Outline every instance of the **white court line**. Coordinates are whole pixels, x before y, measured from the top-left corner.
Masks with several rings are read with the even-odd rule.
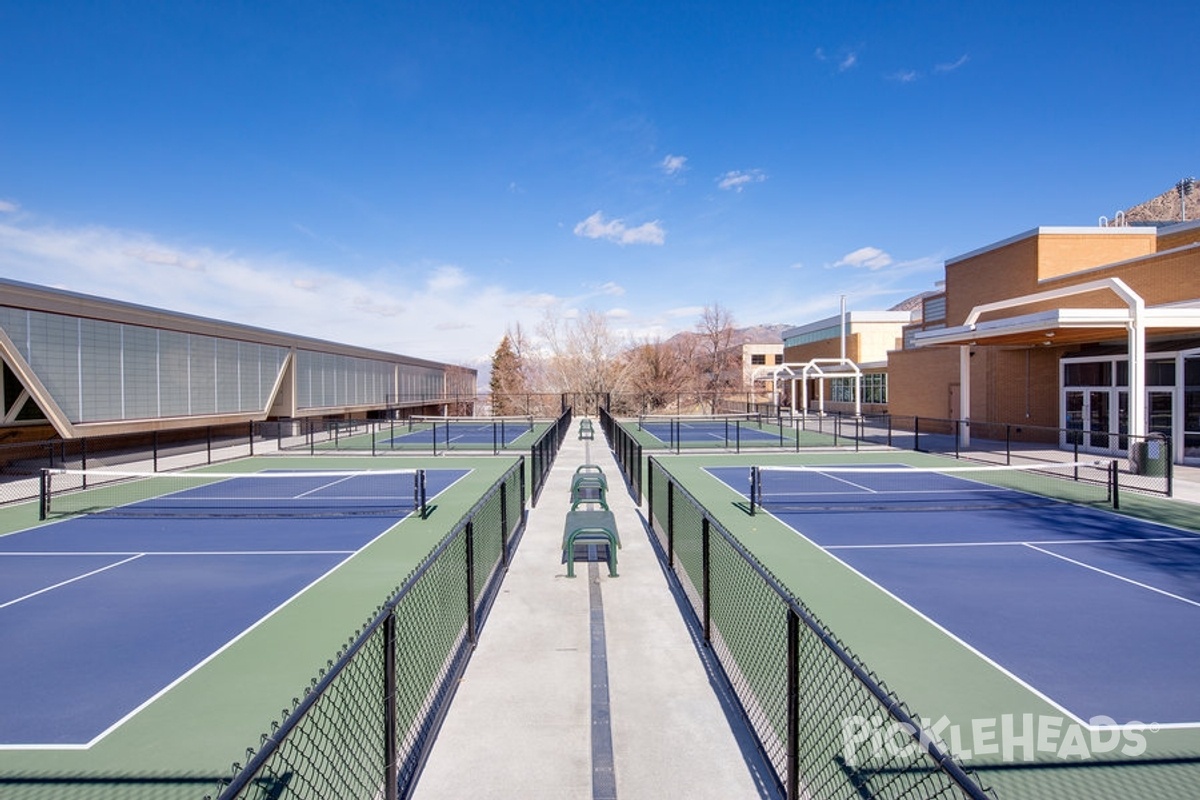
[[[0,610],[53,590],[131,562],[143,557],[145,553],[139,553],[119,561],[46,587],[4,603],[0,603]]]
[[[1157,537],[1147,538],[1141,537],[1110,539],[1089,539],[1014,541],[1015,540],[979,541],[908,543],[893,543],[824,545],[825,550],[888,549],[964,547],[993,547],[1010,546],[1104,544],[1116,544],[1150,542],[1200,542],[1195,536],[1178,536],[1176,537]]]
[[[966,639],[859,569],[829,551],[836,547],[820,545],[801,530],[768,511],[769,515],[794,532],[797,536],[833,558],[846,569],[885,595],[965,650],[1039,699],[1051,706],[1087,731],[1103,731],[1133,727],[1122,725],[1114,726],[1094,725],[1029,681],[1021,677],[984,651],[970,643]],[[1153,723],[1155,729],[1190,730],[1200,729],[1200,721],[1186,721],[1171,723]],[[840,546],[840,549],[887,547],[934,547],[963,546],[961,542],[948,544],[878,545]],[[1174,538],[1164,538],[1160,541],[1187,541],[1197,538],[1193,535]],[[998,542],[997,545],[1029,544],[1025,542]],[[1147,541],[1145,538],[1133,541]]]
[[[349,475],[334,481],[328,482],[309,490],[293,496],[291,499],[300,499],[316,492],[318,492],[349,480],[354,476]]]
[[[60,556],[74,557],[85,556],[127,556],[131,555],[152,556],[179,556],[198,555],[209,556],[213,555],[226,556],[251,555],[306,555],[310,554],[327,555],[357,554],[358,550],[222,550],[214,551],[192,550],[181,551],[24,551],[0,552],[0,558],[23,556],[51,557]]]
[[[1200,607],[1200,602],[1175,594],[1121,575],[1051,551],[1042,548],[1030,543],[1024,545],[1036,551],[1115,579],[1119,580],[1149,591],[1171,598],[1196,607]]]

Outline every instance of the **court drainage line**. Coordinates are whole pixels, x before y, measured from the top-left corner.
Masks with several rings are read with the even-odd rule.
[[[604,617],[598,561],[590,561],[588,567],[591,655],[591,702],[592,800],[617,800],[611,725],[611,717]]]
[[[74,577],[50,586],[45,587],[36,591],[1,604],[0,609],[6,608],[17,603],[27,600],[42,594],[128,563],[143,557],[145,553],[139,553],[128,558],[122,560]]]

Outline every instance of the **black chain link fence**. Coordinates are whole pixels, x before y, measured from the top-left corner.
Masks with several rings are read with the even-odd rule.
[[[611,449],[614,453],[618,465],[633,494],[634,501],[640,505],[642,496],[642,482],[643,446],[637,439],[622,427],[606,408],[600,408],[599,413],[600,424]]]
[[[921,730],[919,720],[809,610],[748,553],[660,463],[650,457],[647,467],[650,522],[659,554],[687,598],[706,642],[710,645],[768,762],[773,766],[781,790],[790,798],[993,797],[967,770]],[[857,740],[859,730],[887,731],[884,747]]]
[[[629,418],[619,420],[602,412],[601,421],[622,466],[641,462],[631,452],[633,447],[680,453],[692,451],[759,452],[800,451],[832,448],[860,453],[864,448],[884,447],[943,455],[990,464],[1033,465],[1095,460],[1116,463],[1116,473],[1121,489],[1153,495],[1172,496],[1174,480],[1174,442],[1164,434],[1152,433],[1144,436],[1025,425],[908,416],[839,414],[781,416],[764,414],[760,420],[726,420],[726,433],[706,429],[703,436],[677,437],[674,433],[655,436],[638,430],[638,420]],[[626,479],[640,491],[640,481],[627,471]]]
[[[478,631],[496,595],[511,552],[524,525],[524,458],[510,468],[462,519],[320,675],[314,678],[306,694],[264,735],[256,751],[247,751],[247,762],[220,789],[219,800],[343,800],[405,797],[411,791],[476,641]]]

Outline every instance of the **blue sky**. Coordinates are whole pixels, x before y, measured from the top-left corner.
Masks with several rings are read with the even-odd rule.
[[[1200,6],[1178,1],[1139,7],[1107,3],[575,2],[0,2],[0,276],[461,364],[488,358],[511,325],[535,333],[541,319],[600,311],[618,335],[640,342],[694,327],[704,305],[721,304],[739,324],[802,324],[836,312],[842,294],[851,309],[883,309],[939,281],[944,260],[1041,225],[1087,225],[1158,194],[1200,170],[1196,59]]]

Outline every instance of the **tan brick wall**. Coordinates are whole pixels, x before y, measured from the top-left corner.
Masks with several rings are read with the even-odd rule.
[[[862,362],[871,363],[885,360],[888,351],[902,347],[903,326],[893,323],[883,323],[871,324],[864,324],[859,336],[859,341],[857,346],[858,354],[854,359],[857,363]]]
[[[1109,247],[1109,253],[1115,257],[1105,262],[1130,261],[1116,266],[1087,266],[1087,261],[1096,258],[1105,242],[1097,241],[1094,247],[1086,247],[1086,236],[1044,235],[1021,241],[948,266],[946,272],[948,325],[960,325],[972,308],[985,303],[1110,277],[1119,277],[1151,305],[1200,297],[1200,248],[1160,255],[1145,253],[1141,259],[1121,252],[1134,247]],[[1109,289],[1046,302],[1034,303],[984,315],[983,320],[1027,314],[1051,308],[1122,308],[1127,304]],[[1078,256],[1079,269],[1048,278],[1053,269],[1045,269],[1048,251],[1059,264],[1066,263],[1068,251]],[[1097,240],[1113,240],[1109,244],[1125,242],[1124,236],[1098,236]]]
[[[1047,282],[1041,289],[1051,288],[1111,277],[1120,278],[1144,299],[1149,306],[1185,300],[1200,298],[1200,247],[1139,259],[1129,264],[1089,271],[1085,274]],[[1092,306],[1097,307],[1125,307],[1110,291],[1106,300],[1092,293],[1066,299],[1057,305],[1068,307]]]
[[[841,345],[840,338],[826,340],[785,348],[784,354],[785,362],[790,364],[807,362],[819,358],[840,358]],[[846,357],[856,362],[861,361],[861,337],[856,333],[848,333],[846,347]]]
[[[888,403],[890,414],[901,416],[916,416],[946,418],[950,410],[950,386],[959,384],[959,358],[957,348],[929,348],[920,350],[895,351],[889,354],[888,385]]]
[[[1086,233],[1051,233],[1037,234],[948,265],[946,269],[947,325],[960,325],[975,306],[1042,291],[1051,283],[1056,286],[1096,279],[1096,267],[1150,255],[1156,251],[1157,243],[1153,229],[1128,234]],[[1004,312],[997,316],[1008,316],[1056,307],[1117,307],[1123,304],[1109,292],[1107,299],[1100,293],[1057,302],[1025,306]],[[1082,274],[1066,278],[1073,273]]]
[[[1159,237],[1157,248],[1159,252],[1200,242],[1200,224],[1189,228]],[[1200,208],[1199,203],[1196,208]]]
[[[1043,280],[1102,265],[1130,259],[1154,253],[1157,248],[1157,236],[1154,229],[1148,228],[1135,233],[1119,234],[1080,232],[1066,234],[1050,233],[1038,235],[1038,277]]]
[[[1064,348],[1009,349],[977,347],[971,359],[971,418],[981,421],[1058,427],[1058,363]],[[960,387],[958,348],[929,348],[922,350],[897,351],[890,354],[888,385],[889,412],[899,416],[918,416],[942,419],[960,417],[960,409],[955,405]]]
[[[972,418],[994,422],[1058,427],[1058,415],[1059,358],[1064,354],[1063,348],[1042,347],[1021,349],[977,348],[972,361]]]
[[[974,306],[1009,298],[1110,277],[1121,278],[1150,305],[1200,298],[1200,246],[1156,255],[1160,251],[1200,241],[1200,226],[1156,241],[1153,230],[1131,234],[1044,234],[1028,237],[946,266],[947,325],[959,325]],[[1046,347],[1012,349],[977,347],[971,362],[971,418],[992,422],[1055,427],[1059,426],[1059,360],[1076,348]],[[953,347],[891,352],[889,356],[889,411],[897,416],[957,417],[960,409],[951,407],[954,388],[959,385],[959,350]],[[983,319],[1029,314],[1044,309],[1067,307],[1124,308],[1124,301],[1107,289],[1039,304],[1030,304],[988,316]],[[1131,262],[1109,267],[1103,265],[1121,261]]]
[[[975,306],[994,301],[1031,293],[1037,290],[1037,238],[1031,236],[995,249],[989,250],[974,257],[947,265],[945,270],[946,286],[946,326],[960,325]]]

